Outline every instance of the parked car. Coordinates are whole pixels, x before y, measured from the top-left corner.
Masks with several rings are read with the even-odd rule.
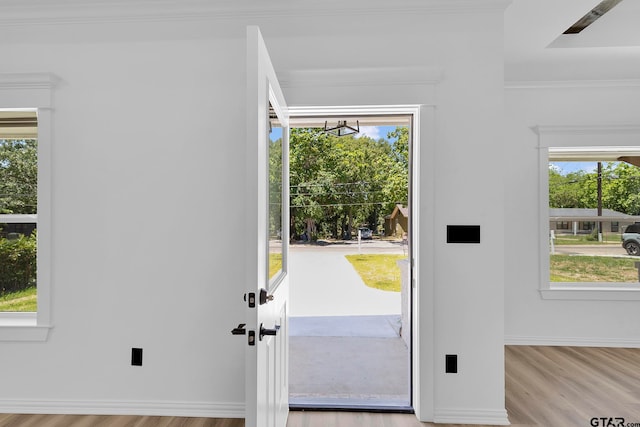
[[[361,238],[364,239],[372,239],[372,230],[369,230],[371,229],[364,227],[362,227],[358,229],[361,233]]]
[[[622,245],[629,255],[640,256],[640,223],[636,222],[636,223],[630,225],[626,228],[621,237],[622,241]]]

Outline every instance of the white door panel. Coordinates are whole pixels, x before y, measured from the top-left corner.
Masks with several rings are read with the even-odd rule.
[[[247,180],[246,191],[247,239],[245,288],[242,292],[254,295],[255,303],[252,308],[247,304],[245,319],[247,334],[256,333],[253,345],[246,344],[246,405],[245,426],[250,427],[285,427],[288,413],[288,314],[289,282],[287,271],[289,219],[288,164],[288,117],[286,105],[265,45],[258,27],[247,27]],[[271,335],[262,336],[261,327]],[[261,289],[267,298],[261,298]]]

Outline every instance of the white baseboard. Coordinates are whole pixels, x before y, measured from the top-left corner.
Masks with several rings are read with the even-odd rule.
[[[55,400],[0,400],[0,413],[49,414],[96,415],[126,415],[159,416],[203,417],[218,418],[245,418],[245,403],[233,402],[222,402],[218,403],[200,402],[147,401],[119,401],[101,400],[97,401]]]
[[[577,337],[551,337],[529,336],[521,336],[507,335],[505,338],[505,345],[519,345],[542,346],[566,346],[589,347],[608,347],[631,348],[640,348],[640,339],[627,339],[605,338],[589,337],[591,338]]]
[[[494,425],[510,425],[508,418],[507,411],[503,409],[495,410],[471,409],[453,409],[450,408],[446,409],[436,409],[434,413],[434,423],[453,424],[471,424]]]

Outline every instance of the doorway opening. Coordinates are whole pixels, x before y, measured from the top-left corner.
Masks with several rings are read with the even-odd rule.
[[[290,116],[289,176],[290,180],[290,235],[289,400],[291,409],[334,409],[412,411],[412,314],[411,260],[413,251],[411,238],[413,115],[408,113],[367,114],[324,111],[324,114]],[[343,132],[334,128],[344,126]]]

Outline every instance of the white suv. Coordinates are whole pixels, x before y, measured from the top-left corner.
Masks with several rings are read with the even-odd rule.
[[[629,255],[640,256],[640,223],[636,222],[636,223],[629,225],[625,230],[621,237],[622,241],[622,245]]]
[[[372,230],[368,229],[370,228],[363,227],[358,229],[361,233],[361,238],[366,240],[368,239],[372,239]]]

